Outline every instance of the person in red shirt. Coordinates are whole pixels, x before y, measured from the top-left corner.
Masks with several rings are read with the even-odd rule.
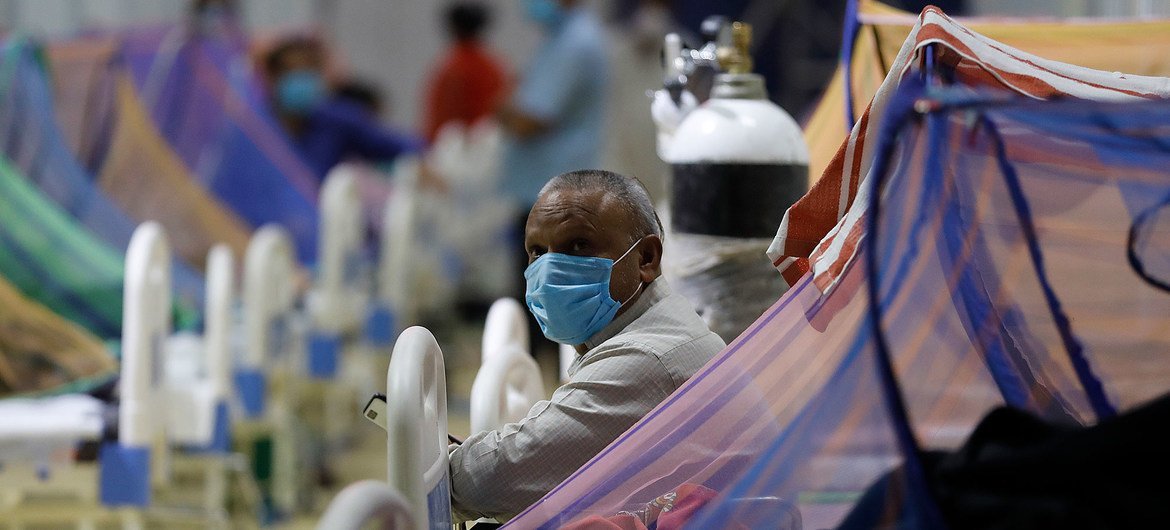
[[[431,77],[426,93],[426,113],[423,132],[428,142],[433,142],[440,128],[448,122],[456,121],[468,126],[494,112],[501,99],[505,96],[506,74],[499,61],[486,50],[481,37],[489,22],[489,12],[484,5],[474,2],[459,2],[448,6],[445,15],[447,28],[454,42]]]

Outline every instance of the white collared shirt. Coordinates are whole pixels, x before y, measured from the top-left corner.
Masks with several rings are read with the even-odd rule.
[[[589,351],[578,356],[569,370],[570,381],[556,390],[550,400],[537,402],[522,421],[473,435],[450,454],[452,506],[457,520],[515,515],[556,486],[666,398],[726,345],[722,339],[710,330],[684,297],[672,293],[665,279],[659,278],[624,312],[585,343]]]

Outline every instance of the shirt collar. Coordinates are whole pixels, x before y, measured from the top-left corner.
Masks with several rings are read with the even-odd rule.
[[[585,341],[586,349],[590,350],[616,335],[624,329],[631,323],[642,315],[651,307],[671,294],[670,288],[665,279],[660,276],[645,287],[643,292],[628,309],[599,331]]]

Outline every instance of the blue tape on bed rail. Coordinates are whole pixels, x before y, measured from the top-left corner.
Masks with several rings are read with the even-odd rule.
[[[367,318],[365,329],[365,338],[368,344],[375,346],[390,346],[394,339],[395,317],[391,309],[387,306],[383,304],[376,304],[371,309]]]
[[[144,507],[150,505],[150,450],[145,447],[130,447],[111,442],[102,444],[99,455],[99,499],[104,506],[135,506]]]
[[[311,377],[318,379],[331,379],[336,375],[342,344],[341,336],[335,333],[316,332],[310,337],[309,346],[308,370]]]
[[[244,369],[236,372],[234,377],[239,396],[246,416],[250,418],[258,418],[264,414],[266,403],[266,376],[258,370],[252,369]]]

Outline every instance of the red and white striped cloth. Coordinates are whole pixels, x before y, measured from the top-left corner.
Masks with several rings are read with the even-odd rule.
[[[901,80],[917,62],[919,50],[930,44],[937,44],[939,60],[955,68],[956,82],[966,85],[1003,89],[1038,99],[1066,96],[1097,100],[1115,100],[1170,97],[1170,78],[1138,76],[1095,70],[1044,59],[1018,50],[973,32],[956,22],[936,7],[930,6],[923,10],[869,106],[854,126],[848,138],[841,146],[820,179],[803,198],[789,208],[768,251],[768,256],[790,286],[811,268],[816,286],[823,292],[830,290],[854,257],[864,234],[870,188],[867,177],[873,160],[874,148],[866,137],[876,135],[888,102]]]

